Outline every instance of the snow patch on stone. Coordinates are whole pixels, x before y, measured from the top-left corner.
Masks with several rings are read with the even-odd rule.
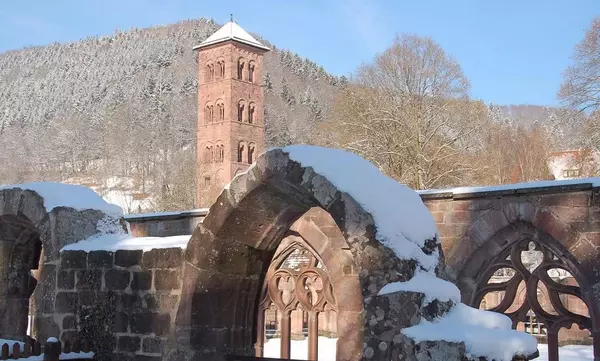
[[[442,189],[418,190],[417,193],[422,195],[446,193],[457,194],[475,193],[499,191],[506,191],[515,190],[536,188],[555,187],[576,185],[585,184],[590,184],[594,187],[600,187],[600,177],[592,177],[590,178],[584,178],[564,180],[540,181],[532,182],[528,182],[490,186],[468,187],[461,187]]]
[[[459,303],[443,316],[432,322],[423,319],[420,324],[403,329],[402,333],[411,338],[417,343],[424,341],[435,341],[464,342],[467,353],[473,356],[482,356],[499,361],[511,361],[515,355],[529,356],[537,352],[537,342],[535,338],[525,333],[511,329],[511,321],[507,316],[497,313],[476,309]]]
[[[288,153],[290,158],[306,167],[311,167],[317,173],[328,179],[337,189],[350,195],[368,212],[372,215],[376,225],[377,232],[376,237],[383,244],[395,252],[400,259],[415,259],[424,269],[432,270],[437,264],[439,255],[436,251],[430,255],[425,254],[422,249],[425,245],[425,241],[435,238],[437,230],[435,223],[431,214],[415,191],[382,174],[378,168],[370,162],[353,153],[338,149],[300,145],[295,145],[282,148],[283,152]]]
[[[32,183],[28,183],[0,186],[0,191],[10,189],[30,190],[35,192],[43,198],[45,207],[48,213],[58,207],[66,207],[81,211],[90,209],[102,211],[104,213],[116,217],[121,217],[123,213],[122,209],[116,205],[108,203],[98,194],[88,187],[77,185],[47,182],[36,182]]]
[[[136,250],[149,251],[153,249],[176,248],[186,249],[192,235],[187,235],[164,237],[134,237],[124,234],[100,234],[78,242],[66,246],[61,249],[61,252],[66,251],[83,251],[87,252],[96,251],[108,251],[115,252],[118,250]]]
[[[400,291],[417,292],[425,294],[424,304],[428,304],[435,300],[438,300],[444,302],[452,301],[454,303],[459,303],[461,298],[460,292],[456,285],[450,282],[441,279],[433,274],[418,270],[417,270],[412,278],[405,282],[393,282],[386,285],[379,291],[378,295],[383,295]]]

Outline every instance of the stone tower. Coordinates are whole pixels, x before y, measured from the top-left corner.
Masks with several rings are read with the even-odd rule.
[[[196,202],[198,206],[209,206],[215,196],[238,172],[246,170],[264,150],[264,96],[262,84],[263,74],[263,54],[270,49],[259,42],[233,21],[230,21],[203,42],[193,48],[198,51],[198,113],[197,136],[197,198]]]

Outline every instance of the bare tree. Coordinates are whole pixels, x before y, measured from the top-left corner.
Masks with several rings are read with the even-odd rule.
[[[591,26],[588,30],[583,41],[576,46],[573,57],[572,57],[574,64],[567,69],[564,74],[564,81],[559,92],[559,98],[563,100],[568,106],[579,109],[583,111],[597,111],[600,106],[600,17],[596,17],[592,22]]]
[[[372,161],[390,176],[414,188],[421,189],[450,186],[461,182],[474,168],[464,155],[471,150],[475,134],[485,122],[487,109],[482,103],[471,101],[468,97],[470,86],[458,63],[445,53],[443,49],[430,38],[405,35],[396,38],[392,46],[374,59],[372,63],[361,66],[355,76],[339,95],[334,105],[332,115],[319,130],[323,138],[322,143],[351,150]]]

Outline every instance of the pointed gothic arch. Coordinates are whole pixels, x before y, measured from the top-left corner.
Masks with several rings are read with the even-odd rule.
[[[498,231],[477,250],[468,260],[458,277],[458,282],[462,292],[463,302],[479,308],[486,295],[497,292],[501,293],[500,302],[487,310],[506,314],[513,322],[513,329],[517,324],[530,322],[532,314],[538,323],[542,323],[547,331],[547,338],[549,354],[549,361],[558,361],[559,331],[563,328],[568,328],[576,324],[579,328],[589,330],[594,336],[594,351],[600,353],[600,338],[597,330],[600,323],[598,316],[598,296],[593,293],[588,275],[581,269],[580,262],[560,242],[547,233],[524,221],[517,221]],[[589,312],[588,316],[577,314],[569,310],[561,300],[566,296],[575,297],[585,303]],[[574,278],[579,286],[563,285],[552,277],[559,272],[566,272]],[[536,252],[535,262],[523,259],[532,259],[532,255],[526,256],[526,252]],[[547,292],[548,303],[544,304],[540,293]],[[493,277],[502,273],[503,280],[493,282]],[[524,288],[524,300],[518,298],[520,288]]]
[[[257,340],[257,315],[261,288],[274,254],[294,223],[313,208],[319,208],[329,214],[345,245],[331,247],[306,239],[323,259],[333,277],[338,277],[335,292],[338,311],[337,326],[338,337],[337,360],[360,360],[366,347],[375,354],[374,359],[385,359],[388,352],[400,352],[401,346],[383,338],[377,324],[368,321],[380,306],[389,301],[387,296],[377,296],[378,290],[386,284],[411,278],[415,270],[415,263],[398,259],[392,251],[376,240],[373,217],[348,194],[339,190],[325,178],[289,158],[285,151],[274,149],[261,155],[248,171],[237,175],[223,191],[194,232],[186,250],[186,262],[184,266],[184,284],[176,321],[176,338],[199,356],[208,349],[217,354],[240,353],[250,354]],[[391,328],[414,324],[413,317],[390,308],[386,323]],[[419,308],[410,298],[392,302]],[[344,252],[349,262],[340,262],[336,252]]]

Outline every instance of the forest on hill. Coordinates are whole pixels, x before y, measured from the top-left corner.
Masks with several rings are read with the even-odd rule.
[[[17,183],[42,180],[78,183],[90,186],[110,199],[126,193],[126,204],[119,204],[128,212],[172,210],[194,208],[196,183],[195,144],[197,104],[197,65],[192,48],[220,27],[212,20],[196,19],[158,27],[120,31],[108,36],[87,38],[77,42],[28,48],[0,53],[0,183]],[[333,76],[315,63],[288,50],[281,49],[254,35],[273,50],[265,55],[264,71],[266,140],[268,147],[302,143],[341,147],[357,153],[376,163],[385,173],[414,188],[435,188],[460,185],[492,184],[548,178],[548,170],[538,166],[549,151],[586,146],[581,130],[591,117],[576,110],[525,105],[492,105],[470,98],[468,81],[457,64],[432,39],[401,36],[371,64],[363,65],[349,78]],[[410,75],[399,72],[390,79],[383,67],[409,69]],[[415,57],[436,61],[419,63]]]

